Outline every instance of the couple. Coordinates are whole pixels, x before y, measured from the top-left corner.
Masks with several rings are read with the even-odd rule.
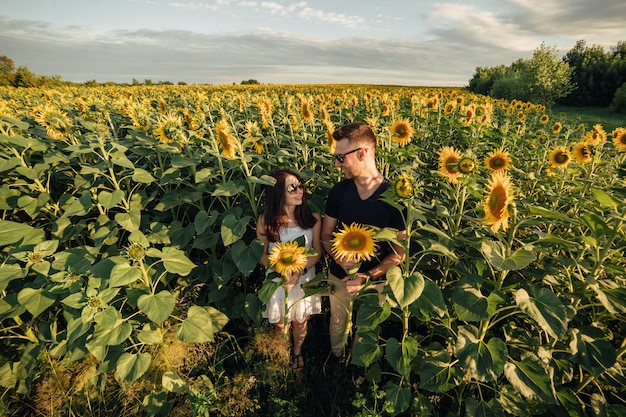
[[[302,275],[295,273],[285,285],[288,291],[288,302],[296,301],[288,312],[293,334],[293,368],[299,370],[305,366],[301,350],[307,331],[307,322],[309,315],[321,313],[321,300],[319,296],[305,297],[301,286],[315,276],[315,265],[322,255],[322,246],[330,258],[329,284],[334,290],[330,299],[330,337],[331,353],[340,358],[344,352],[343,337],[349,315],[350,299],[358,294],[361,287],[366,281],[379,281],[374,284],[380,292],[384,286],[385,274],[391,266],[400,264],[405,255],[403,249],[395,244],[379,245],[376,257],[361,264],[358,272],[351,280],[347,273],[355,264],[333,257],[330,243],[335,232],[344,225],[355,223],[379,227],[389,227],[399,230],[398,238],[403,239],[405,235],[403,219],[400,212],[381,200],[381,195],[391,184],[379,171],[375,163],[376,135],[366,123],[357,122],[344,125],[333,132],[332,137],[336,142],[334,166],[342,169],[345,179],[333,186],[329,193],[323,218],[317,213],[313,213],[307,204],[304,186],[298,173],[287,170],[278,170],[272,174],[277,180],[276,185],[267,188],[265,212],[259,217],[257,224],[257,236],[265,245],[261,263],[267,266],[269,253],[274,242],[292,241],[304,234],[306,247],[315,250],[316,255],[309,256]],[[284,290],[279,287],[270,300],[264,315],[275,328],[276,334],[283,335],[284,299]]]

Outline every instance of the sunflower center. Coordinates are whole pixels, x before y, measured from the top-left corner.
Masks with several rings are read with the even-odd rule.
[[[489,207],[492,214],[499,217],[505,205],[506,199],[506,191],[503,187],[499,186],[494,188],[490,196],[489,201]]]
[[[285,252],[281,254],[281,263],[285,265],[290,265],[294,263],[295,261],[294,254],[291,252]]]
[[[351,250],[357,251],[358,250],[362,249],[364,246],[364,241],[360,235],[356,234],[348,234],[344,240],[345,246]]]
[[[503,158],[497,157],[499,158],[493,158],[491,161],[491,166],[495,168],[500,168],[504,166],[506,164]]]
[[[559,153],[555,155],[554,159],[557,163],[562,164],[568,161],[569,160],[569,156],[567,154],[563,153]]]

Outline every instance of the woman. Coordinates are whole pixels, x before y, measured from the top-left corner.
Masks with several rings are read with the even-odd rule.
[[[306,266],[301,275],[295,272],[285,284],[276,290],[267,304],[267,308],[263,314],[273,326],[275,337],[282,337],[284,329],[285,301],[284,289],[288,289],[288,318],[293,335],[293,368],[298,371],[304,367],[304,360],[301,353],[301,348],[307,333],[307,322],[310,314],[321,314],[321,300],[319,296],[304,297],[302,285],[315,277],[315,265],[321,257],[322,249],[320,238],[321,224],[320,214],[312,212],[307,202],[305,188],[301,178],[297,173],[286,169],[281,169],[270,173],[276,180],[276,185],[265,187],[265,210],[259,217],[257,223],[257,236],[264,244],[264,250],[260,261],[264,266],[268,266],[268,257],[273,245],[278,242],[290,242],[304,235],[306,247],[315,251],[314,255],[308,256]],[[272,271],[268,269],[268,274]]]

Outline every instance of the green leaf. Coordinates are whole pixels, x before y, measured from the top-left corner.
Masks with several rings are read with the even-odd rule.
[[[244,191],[245,187],[241,185],[236,181],[229,181],[225,183],[218,185],[211,195],[211,196],[216,197],[231,197],[236,195]]]
[[[525,397],[530,400],[535,400],[550,404],[556,404],[556,398],[555,390],[550,377],[541,362],[539,358],[528,356],[519,361],[510,361],[505,364],[504,369],[504,374],[511,384]]]
[[[173,370],[164,373],[162,377],[162,385],[167,391],[176,393],[181,392],[189,392],[189,387],[187,383]]]
[[[557,397],[560,403],[567,412],[567,415],[571,417],[588,417],[582,407],[581,401],[577,397],[575,393],[569,388],[566,388],[561,390],[557,391]]]
[[[454,303],[454,308],[459,319],[465,321],[479,321],[489,317],[488,310],[489,303],[487,298],[480,292],[480,277],[474,276],[468,276],[456,282],[452,295],[452,299]]]
[[[194,342],[201,343],[213,341],[215,332],[219,331],[227,321],[227,317],[222,313],[211,307],[204,308],[194,305],[189,308],[188,312],[188,316],[182,323],[180,327],[176,330],[175,335],[178,339],[184,342]]]
[[[263,253],[264,245],[259,239],[254,239],[248,247],[242,240],[239,240],[233,244],[230,250],[232,259],[240,272],[244,275],[249,275],[257,266]]]
[[[568,216],[567,216],[560,213],[551,211],[540,207],[532,206],[528,206],[530,215],[537,216],[549,219],[554,219],[563,221],[569,224],[576,221]]]
[[[353,354],[351,363],[356,365],[365,367],[369,366],[376,361],[382,356],[382,350],[378,343],[378,329],[371,331],[358,331],[355,336],[355,340],[353,350]]]
[[[104,208],[108,210],[114,207],[118,204],[123,201],[124,197],[124,192],[120,190],[114,190],[112,193],[107,191],[101,191],[98,195],[98,201]]]
[[[411,403],[411,391],[409,387],[403,386],[399,386],[393,382],[389,381],[385,386],[386,400],[391,408],[387,410],[392,416],[394,416],[407,410]]]
[[[183,276],[187,276],[196,266],[191,260],[189,260],[183,251],[179,249],[172,247],[164,247],[162,251],[162,256],[163,264],[166,270],[171,273],[176,274]]]
[[[205,211],[200,211],[195,215],[194,221],[195,231],[197,235],[201,235],[205,233],[205,231],[215,223],[219,214],[217,211],[213,211],[210,215]]]
[[[163,340],[161,334],[159,330],[152,328],[151,324],[146,324],[138,334],[137,337],[140,342],[146,344],[150,345],[154,345],[161,344]]]
[[[126,156],[122,151],[116,151],[111,153],[111,162],[116,165],[125,168],[134,169],[134,165],[133,164]]]
[[[90,194],[85,194],[78,198],[74,197],[70,197],[67,202],[62,208],[64,217],[83,216],[87,214],[93,207],[93,203]]]
[[[274,293],[282,284],[282,280],[280,274],[276,273],[272,273],[266,278],[258,292],[258,296],[263,304],[267,304]],[[273,279],[278,276],[278,279]]]
[[[121,354],[116,363],[116,370],[114,376],[119,383],[128,383],[133,382],[140,378],[149,368],[151,360],[151,355],[147,353],[140,353],[136,354],[126,352]]]
[[[141,168],[135,168],[134,172],[132,176],[132,180],[138,183],[147,184],[149,184],[155,181],[155,178],[147,171]]]
[[[0,246],[4,246],[19,242],[21,241],[22,245],[37,243],[41,241],[45,238],[45,230],[38,228],[34,228],[27,224],[14,222],[5,220],[0,220]]]
[[[488,343],[479,338],[479,331],[476,327],[469,325],[459,327],[459,332],[457,340],[456,353],[462,365],[469,374],[478,381],[485,382],[496,381],[503,372],[504,366],[506,362],[508,354],[505,342],[498,338],[494,337],[490,339]]]
[[[0,270],[0,292],[4,291],[12,280],[22,278],[26,276],[26,271],[18,264],[4,264]]]
[[[374,328],[384,322],[391,314],[391,307],[389,303],[385,301],[381,306],[380,304],[378,292],[369,292],[366,294],[360,295],[359,299],[361,303],[358,308],[357,313],[356,326],[360,328]],[[326,289],[326,295],[329,293]]]
[[[141,212],[139,208],[135,207],[131,207],[127,213],[118,213],[114,216],[116,221],[121,227],[130,232],[134,232],[140,229],[141,221]]]
[[[166,401],[167,399],[167,393],[164,391],[152,391],[145,396],[142,402],[143,409],[148,416],[165,416],[170,415],[172,405]]]
[[[481,251],[487,260],[495,269],[502,270],[519,270],[526,267],[535,260],[534,252],[521,248],[517,250],[507,257],[505,246],[500,242],[484,240],[481,245]]]
[[[418,343],[412,336],[408,336],[400,343],[397,339],[393,338],[388,339],[386,347],[386,352],[387,360],[398,373],[405,378],[409,378],[412,368],[412,362],[417,355],[418,349]]]
[[[137,267],[131,266],[129,262],[125,261],[124,263],[116,264],[112,269],[110,273],[109,287],[119,287],[127,285],[134,283],[142,278],[142,274],[141,270]]]
[[[435,351],[432,355],[427,355],[422,362],[419,373],[420,381],[420,388],[437,393],[442,393],[450,390],[462,382],[464,376],[462,371],[456,360],[452,363],[450,354],[444,349]]]
[[[478,402],[470,396],[464,398],[465,403],[466,407],[466,417],[506,417],[507,415],[504,410],[502,406],[496,398],[492,398],[488,401],[482,401]]]
[[[393,266],[388,271],[386,275],[388,283],[393,293],[396,300],[402,309],[403,309],[413,303],[421,294],[424,288],[424,278],[420,273],[416,272],[407,277],[403,277],[402,271],[398,266]]]
[[[540,327],[555,339],[561,339],[567,329],[568,317],[567,311],[560,300],[550,289],[534,286],[530,288],[532,295],[522,288],[517,291],[515,299],[518,307],[536,321]]]
[[[229,246],[238,240],[242,238],[246,231],[251,219],[249,216],[245,216],[238,220],[234,215],[230,214],[225,216],[222,222],[220,231],[223,242],[225,246]]]
[[[248,176],[246,179],[248,183],[273,186],[277,183],[276,178],[275,178],[270,175],[265,174],[260,177],[260,178],[253,176]]]
[[[597,201],[603,206],[615,209],[623,203],[612,196],[605,191],[601,189],[595,188],[591,188],[591,192],[592,191]]]
[[[22,305],[35,317],[39,316],[39,315],[55,303],[56,297],[44,288],[28,288],[28,287],[21,290],[18,295],[18,302]]]
[[[170,315],[174,308],[176,301],[173,295],[168,291],[164,290],[156,294],[145,294],[139,297],[137,304],[138,308],[153,322],[160,326]]]
[[[412,314],[417,317],[421,317],[427,322],[432,316],[441,317],[447,314],[447,310],[443,295],[438,285],[429,279],[425,279],[424,284],[424,289],[420,297],[411,304],[409,308]]]
[[[594,213],[586,212],[579,216],[579,218],[582,224],[587,226],[592,232],[595,238],[599,238],[612,232],[611,229],[601,217]]]
[[[617,354],[614,347],[608,341],[604,340],[605,336],[600,329],[590,326],[583,326],[571,330],[572,338],[570,342],[570,349],[573,355],[572,361],[579,364],[588,372],[594,376],[597,377],[605,371],[614,365],[617,358]]]

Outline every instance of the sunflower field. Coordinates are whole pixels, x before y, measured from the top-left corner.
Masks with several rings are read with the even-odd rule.
[[[626,309],[626,129],[579,124],[531,102],[493,100],[461,89],[346,85],[287,85],[191,86],[118,86],[0,89],[0,388],[0,415],[39,416],[117,415],[334,416],[626,416],[626,344],[624,324]],[[259,292],[265,275],[258,263],[263,248],[254,230],[269,172],[287,166],[303,174],[311,207],[323,213],[327,192],[343,176],[333,166],[331,130],[351,121],[367,121],[378,135],[377,161],[380,171],[395,184],[385,198],[404,212],[407,260],[387,273],[386,301],[380,305],[377,294],[364,289],[355,300],[353,344],[349,365],[332,374],[321,372],[328,349],[325,317],[314,318],[304,346],[308,368],[300,375],[292,373],[284,346],[267,335]],[[307,290],[328,296],[321,261],[318,285]],[[375,239],[394,240],[394,230],[376,230]]]

